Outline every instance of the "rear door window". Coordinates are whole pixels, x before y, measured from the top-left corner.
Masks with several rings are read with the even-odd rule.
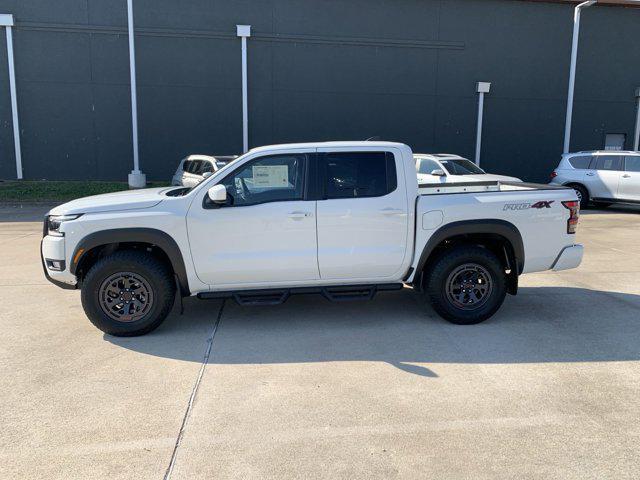
[[[595,169],[599,170],[618,171],[622,171],[623,169],[622,161],[624,157],[619,155],[598,155],[596,159]]]
[[[394,191],[397,187],[397,179],[394,155],[389,152],[336,152],[326,154],[323,159],[323,165],[325,174],[324,199],[354,198],[377,197],[386,195]]]
[[[190,160],[185,160],[183,163],[182,168],[183,172],[188,172],[191,167],[192,161]]]
[[[588,169],[592,158],[592,156],[587,155],[585,156],[579,156],[571,157],[569,160],[570,165],[575,169]]]
[[[640,156],[626,156],[625,163],[625,170],[631,172],[640,172]]]

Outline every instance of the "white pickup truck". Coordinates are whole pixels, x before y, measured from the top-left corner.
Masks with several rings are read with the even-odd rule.
[[[406,284],[423,293],[441,317],[458,324],[474,324],[489,318],[499,309],[507,293],[516,294],[520,273],[574,268],[580,264],[584,248],[574,242],[579,210],[576,193],[569,188],[521,183],[481,182],[439,185],[418,185],[412,151],[406,144],[367,141],[280,145],[255,148],[193,188],[169,187],[115,193],[78,199],[52,209],[46,216],[41,251],[44,273],[50,281],[63,288],[81,289],[81,300],[87,316],[102,332],[122,336],[140,335],[157,328],[172,308],[176,294],[204,298],[234,298],[239,304],[276,304],[297,293],[320,293],[329,300],[370,299],[377,291],[401,289]]]

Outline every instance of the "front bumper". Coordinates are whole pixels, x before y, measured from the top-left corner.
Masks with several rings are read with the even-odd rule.
[[[584,247],[580,244],[575,244],[564,248],[560,253],[552,266],[552,271],[558,271],[576,268],[580,265],[583,257]]]
[[[42,238],[40,249],[42,266],[46,278],[52,283],[64,289],[77,289],[77,281],[75,275],[71,274],[68,269],[68,264],[65,260],[65,238],[47,235]],[[53,268],[54,265],[61,265],[61,271]]]

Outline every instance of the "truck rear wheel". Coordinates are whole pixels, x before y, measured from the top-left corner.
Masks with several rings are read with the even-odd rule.
[[[116,336],[134,336],[146,334],[159,326],[164,320],[173,306],[175,295],[175,283],[170,270],[159,260],[144,252],[128,250],[116,252],[97,261],[88,272],[82,283],[81,299],[84,310],[90,321],[103,332]]]
[[[426,273],[425,288],[425,294],[435,311],[442,317],[452,323],[462,325],[477,324],[489,318],[499,309],[503,302],[506,294],[506,275],[499,259],[490,251],[484,248],[473,246],[462,246],[453,248],[440,255],[431,265]]]

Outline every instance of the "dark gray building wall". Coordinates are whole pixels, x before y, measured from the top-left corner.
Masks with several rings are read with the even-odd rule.
[[[492,91],[486,98],[482,162],[485,169],[543,182],[558,161],[562,146],[573,9],[571,5],[506,0],[237,0],[190,0],[134,0],[136,36],[141,167],[151,180],[167,180],[181,157],[189,153],[234,154],[242,149],[240,41],[235,34],[236,23],[253,25],[248,45],[250,146],[296,141],[363,139],[372,136],[409,143],[415,151],[456,153],[474,156],[477,102],[476,81],[491,81]],[[0,0],[0,13],[13,13],[17,23],[14,33],[18,95],[25,179],[124,179],[132,167],[126,0]],[[640,85],[640,10],[594,6],[584,12],[578,68],[572,149],[602,148],[605,133],[624,133],[631,148],[635,116],[633,90]],[[4,36],[0,46],[0,178],[16,178]]]

